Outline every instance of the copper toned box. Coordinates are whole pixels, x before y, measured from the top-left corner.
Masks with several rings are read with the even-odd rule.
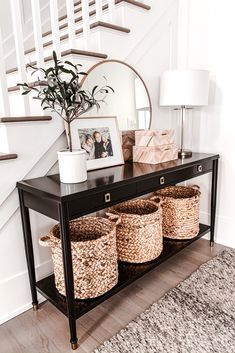
[[[155,147],[151,147],[133,146],[133,162],[145,163],[152,164],[156,164],[166,162],[172,160],[178,159],[178,148],[176,145],[172,144],[173,145],[166,145]]]
[[[131,130],[127,131],[122,131],[122,149],[123,153],[124,161],[132,161],[133,159],[133,150],[132,152],[133,147],[135,144],[135,130]]]
[[[138,146],[144,146],[155,147],[159,146],[172,144],[174,143],[174,139],[175,133],[173,129],[166,129],[164,130],[143,130],[135,131],[135,145]]]

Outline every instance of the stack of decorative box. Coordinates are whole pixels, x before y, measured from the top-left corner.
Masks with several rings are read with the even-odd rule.
[[[133,146],[133,161],[136,162],[152,164],[156,164],[173,160],[178,158],[178,148],[174,142],[174,130],[170,129],[171,130],[145,130],[135,131],[135,146]]]
[[[133,159],[133,147],[135,144],[135,130],[130,130],[126,131],[122,131],[122,149],[123,153],[124,161],[132,161]]]

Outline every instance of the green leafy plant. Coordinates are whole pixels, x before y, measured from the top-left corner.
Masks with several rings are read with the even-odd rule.
[[[72,152],[71,125],[72,122],[83,114],[87,112],[94,106],[98,109],[100,108],[100,103],[104,103],[107,95],[111,92],[114,92],[113,88],[107,85],[106,79],[104,76],[105,83],[102,87],[94,86],[91,92],[87,90],[83,90],[81,84],[81,78],[88,74],[79,70],[82,65],[78,64],[75,65],[69,61],[62,62],[58,59],[55,51],[53,51],[53,57],[54,65],[47,69],[39,68],[29,65],[28,66],[33,69],[32,75],[39,71],[43,73],[45,81],[38,80],[32,84],[24,83],[20,83],[17,85],[22,87],[23,91],[22,95],[25,95],[32,91],[36,91],[36,95],[32,98],[41,100],[41,105],[45,111],[45,109],[50,109],[55,112],[65,121],[67,136],[69,150]],[[38,88],[34,86],[40,86]]]

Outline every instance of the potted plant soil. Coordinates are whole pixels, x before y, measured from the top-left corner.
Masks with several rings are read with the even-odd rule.
[[[23,87],[23,96],[32,91],[36,91],[36,96],[32,98],[41,100],[41,104],[43,110],[50,109],[55,112],[58,116],[64,120],[68,145],[68,149],[58,152],[59,169],[61,182],[66,183],[73,183],[82,182],[87,179],[86,158],[86,151],[73,149],[71,134],[71,124],[74,120],[79,118],[83,114],[87,112],[93,107],[100,108],[100,103],[104,102],[106,97],[109,92],[114,92],[113,88],[106,84],[100,88],[97,84],[91,91],[83,90],[81,86],[81,77],[88,74],[79,70],[82,65],[78,64],[75,65],[69,61],[63,61],[58,60],[55,50],[53,52],[53,65],[47,69],[33,67],[29,65],[34,70],[32,74],[38,71],[42,72],[44,76],[44,81],[39,80],[32,84],[22,83],[17,85]]]

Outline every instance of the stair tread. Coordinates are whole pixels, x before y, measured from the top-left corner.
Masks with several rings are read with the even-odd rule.
[[[122,2],[126,2],[138,7],[140,7],[146,10],[150,10],[152,8],[148,5],[147,5],[135,0],[115,0],[115,4],[118,4]],[[42,34],[43,37],[45,37],[52,34],[52,31],[50,30]],[[96,14],[96,10],[95,9],[91,11],[90,10],[89,15],[90,17],[95,15]],[[62,25],[58,28],[61,30],[67,27],[69,25],[66,23]],[[75,22],[77,23],[81,21],[82,21],[82,16],[78,16],[80,17],[75,18]],[[67,18],[67,15],[66,15],[59,17],[59,21],[61,21]],[[104,10],[108,9],[108,4],[104,4],[102,8],[104,12]],[[81,7],[80,7],[74,11],[75,14],[81,11]],[[91,6],[95,4],[95,1],[92,1],[88,4]],[[79,1],[73,6],[79,5],[82,3]]]
[[[152,7],[148,5],[140,2],[141,1],[133,0],[115,0],[115,5],[116,5],[122,2],[126,2],[131,4],[137,7],[139,7],[146,10],[150,10],[151,8]],[[59,17],[59,21],[65,20],[67,17],[67,15],[62,15],[64,16]],[[81,1],[76,1],[78,2],[74,3],[74,7],[81,5]],[[89,6],[91,6],[95,5],[95,0],[89,2]],[[75,9],[74,13],[76,14],[76,13],[81,11],[81,7],[77,8],[79,9]],[[103,10],[105,6],[105,10],[106,9],[108,8],[108,4],[106,4],[103,6]],[[97,11],[93,10],[94,11],[96,12]]]
[[[52,120],[52,117],[50,116],[19,116],[15,117],[4,117],[0,118],[0,123],[10,123],[21,122],[25,122],[44,121],[48,121]]]
[[[126,33],[130,33],[130,29],[126,27],[121,26],[110,23],[105,22],[101,21],[98,21],[90,25],[90,27],[91,29],[96,27],[100,26],[112,29]]]
[[[62,52],[61,55],[62,57],[65,56],[73,54],[74,55],[86,56],[99,58],[102,59],[107,59],[108,56],[106,54],[89,51],[83,50],[74,49],[70,49]],[[6,74],[9,74],[18,71],[18,67],[14,67],[6,71]],[[45,62],[52,60],[52,56],[49,56],[44,59]],[[36,61],[34,61],[30,63],[30,65],[32,65],[33,66],[37,64]],[[14,88],[17,87],[17,89],[12,90],[14,91],[16,90],[20,90],[18,86],[13,86]],[[13,87],[11,87],[7,90],[10,92],[12,91],[11,89]],[[29,63],[26,65],[26,68],[29,64]]]
[[[97,22],[90,24],[90,29],[92,29],[100,26],[116,30],[121,32],[128,33],[130,32],[130,29],[125,27],[120,26],[113,24],[101,21],[97,21]],[[34,47],[25,51],[24,54],[26,55],[35,51],[35,47]],[[53,44],[52,40],[49,41],[43,44],[43,46],[44,48],[49,46]],[[66,39],[68,39],[68,34],[66,34],[60,37],[61,42],[62,41]],[[82,28],[75,31],[76,35],[83,33],[83,29]]]
[[[15,159],[19,156],[18,155],[13,153],[0,153],[0,161]]]
[[[74,7],[79,6],[77,5],[81,5],[81,0],[78,0],[78,1],[74,3]],[[94,0],[89,2],[89,6],[93,5],[94,3],[95,5],[95,1]]]
[[[122,2],[126,2],[136,6],[139,7],[140,7],[146,10],[150,10],[151,8],[152,7],[148,5],[135,0],[115,0],[115,3],[118,4]]]

